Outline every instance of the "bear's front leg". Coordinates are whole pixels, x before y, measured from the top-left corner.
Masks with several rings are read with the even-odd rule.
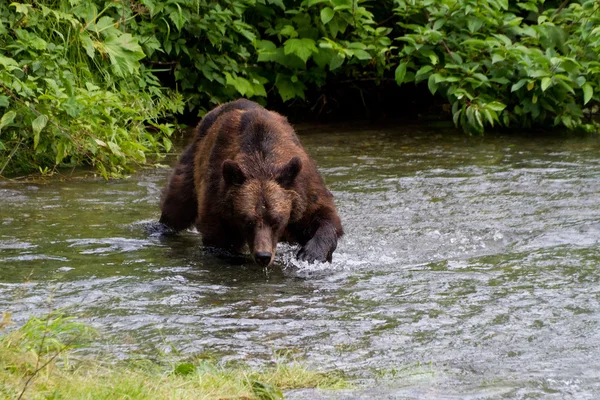
[[[313,236],[302,247],[297,255],[298,259],[312,263],[316,261],[321,262],[332,262],[332,255],[336,248],[338,239],[343,233],[339,219],[336,214],[334,219],[321,219],[316,223],[318,224]]]

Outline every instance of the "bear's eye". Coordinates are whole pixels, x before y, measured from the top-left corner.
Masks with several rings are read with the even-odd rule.
[[[254,228],[256,224],[257,223],[253,220],[248,219],[245,223],[245,228],[250,230]]]
[[[281,216],[277,215],[269,215],[267,219],[271,226],[280,226],[282,223],[283,225],[283,219]]]

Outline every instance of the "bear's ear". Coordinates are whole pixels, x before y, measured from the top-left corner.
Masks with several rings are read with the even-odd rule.
[[[284,188],[289,188],[293,185],[295,180],[302,168],[302,162],[300,158],[296,156],[291,159],[280,171],[278,176],[276,179],[277,183]]]
[[[241,169],[238,163],[232,160],[225,160],[222,165],[222,172],[224,180],[228,185],[240,185],[244,183],[246,179],[246,177],[244,173]]]

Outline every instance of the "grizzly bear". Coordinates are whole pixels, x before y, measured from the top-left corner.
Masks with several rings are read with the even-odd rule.
[[[309,262],[332,262],[332,255],[343,232],[342,226],[333,199],[315,165],[302,146],[286,118],[251,101],[240,99],[220,106],[208,113],[197,126],[194,139],[179,159],[162,196],[160,222],[176,232],[195,225],[201,234],[204,245],[240,252],[247,245],[255,261],[262,266],[269,266],[273,261],[278,242],[296,243],[302,246],[296,257]]]

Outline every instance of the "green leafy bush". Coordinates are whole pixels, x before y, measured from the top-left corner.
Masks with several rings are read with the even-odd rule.
[[[439,93],[451,103],[454,121],[468,132],[481,133],[485,126],[503,125],[524,127],[562,125],[570,129],[583,125],[586,110],[590,115],[598,99],[597,93],[600,88],[600,22],[599,3],[591,0],[558,5],[538,0],[514,2],[511,6],[507,0],[446,0],[442,1],[398,1],[396,11],[405,34],[397,39],[405,43],[399,54],[400,62],[394,73],[398,84],[426,82],[431,93]]]
[[[376,27],[373,15],[366,7],[367,2],[363,0],[313,0],[305,1],[261,0],[231,0],[225,1],[181,0],[159,1],[141,0],[142,7],[125,10],[125,18],[131,21],[130,25],[145,46],[150,64],[171,66],[179,90],[184,92],[190,109],[200,108],[200,115],[214,105],[242,96],[265,102],[270,92],[275,91],[284,102],[296,98],[304,99],[307,86],[322,86],[330,75],[341,73],[345,76],[362,74],[366,69],[378,69],[381,74],[385,68],[385,55],[390,49],[390,28]]]
[[[530,0],[510,3],[506,0],[402,0],[371,2],[360,0],[230,0],[226,2],[178,0],[164,2],[141,0],[148,9],[136,22],[138,31],[160,45],[152,55],[154,61],[171,63],[179,89],[185,92],[189,108],[201,107],[200,115],[206,108],[240,96],[250,97],[265,102],[276,94],[283,101],[306,98],[306,93],[330,84],[352,84],[357,81],[372,81],[376,83],[394,78],[399,85],[415,84],[448,102],[456,124],[471,133],[482,133],[486,127],[501,126],[509,127],[555,126],[592,128],[590,117],[596,110],[599,80],[600,4],[592,0],[573,2]]]
[[[145,55],[136,37],[115,28],[119,21],[105,14],[109,9],[120,8],[121,4],[106,2],[108,6],[100,11],[91,1],[57,1],[35,1],[34,5],[18,3],[0,4],[0,48],[4,49],[0,57],[0,173],[30,172],[38,167],[44,173],[57,166],[94,165],[104,177],[120,175],[131,162],[144,163],[145,153],[171,147],[169,137],[174,129],[172,125],[159,122],[163,118],[183,109],[181,95],[162,89],[159,82],[149,69],[138,63]]]

